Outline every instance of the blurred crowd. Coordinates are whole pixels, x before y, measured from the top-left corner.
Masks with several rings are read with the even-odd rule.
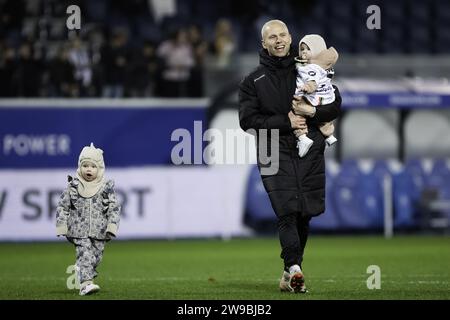
[[[119,1],[107,2],[109,13],[120,12],[119,19],[125,17],[151,21],[141,27],[147,27],[147,36],[136,36],[136,26],[132,23],[121,24],[93,19],[83,13],[81,30],[70,31],[65,26],[67,6],[65,2],[41,1],[36,8],[31,2],[19,0],[0,0],[0,97],[109,97],[113,98],[126,97],[203,97],[203,76],[205,56],[210,55],[215,56],[218,67],[226,67],[236,48],[230,20],[220,18],[215,25],[213,36],[205,40],[203,28],[197,23],[174,24],[162,31],[155,30],[151,34],[154,17],[149,1],[139,0],[127,1],[126,5]],[[160,23],[162,28],[166,20]]]
[[[0,0],[0,97],[203,97],[205,60],[216,67],[226,69],[234,60],[235,54],[248,53],[255,54],[260,47],[260,29],[265,22],[276,17],[287,22],[295,44],[304,34],[315,33],[323,35],[329,45],[337,48],[340,53],[373,54],[448,54],[450,50],[450,0],[402,0],[394,1],[372,0],[341,0],[338,5],[334,0],[223,0],[219,1],[203,0]],[[366,29],[367,7],[374,3],[381,6],[381,30]],[[69,14],[65,11],[69,5],[78,5],[81,9],[81,30],[69,31],[65,25]]]

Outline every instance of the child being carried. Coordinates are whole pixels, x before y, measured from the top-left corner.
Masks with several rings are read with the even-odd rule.
[[[330,81],[334,74],[333,68],[338,58],[338,53],[333,47],[327,48],[324,40],[320,35],[311,34],[304,37],[300,40],[299,47],[299,57],[295,57],[297,71],[296,90],[295,95],[304,97],[307,102],[315,107],[325,104],[329,104],[335,101],[334,89]],[[298,140],[297,145],[299,156],[302,157],[306,155],[313,143],[313,140],[300,130],[295,130],[294,133]],[[326,138],[326,145],[330,146],[338,140],[333,136],[334,130],[334,126],[332,122],[320,124],[319,129]]]

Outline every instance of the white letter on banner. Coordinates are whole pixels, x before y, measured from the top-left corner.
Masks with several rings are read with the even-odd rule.
[[[3,141],[3,153],[4,155],[8,155],[9,154],[11,149],[12,149],[14,138],[12,135],[5,135]]]
[[[191,164],[191,136],[190,132],[186,129],[179,128],[173,131],[171,137],[171,141],[180,141],[180,137],[182,140],[172,148],[171,156],[171,160],[173,164],[177,165],[184,164]]]

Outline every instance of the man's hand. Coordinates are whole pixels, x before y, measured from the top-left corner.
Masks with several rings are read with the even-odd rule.
[[[308,134],[308,130],[307,128],[305,129],[298,129],[294,130],[294,134],[296,137],[297,138],[305,134]]]
[[[299,115],[303,116],[312,117],[314,116],[316,112],[316,108],[307,103],[303,98],[298,96],[294,96],[294,100],[292,102],[292,108],[295,114],[295,115]]]
[[[306,120],[303,116],[297,115],[295,115],[291,110],[288,114],[288,118],[289,117],[292,129],[300,129],[304,130],[307,129]]]

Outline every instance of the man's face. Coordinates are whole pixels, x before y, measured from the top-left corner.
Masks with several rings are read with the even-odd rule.
[[[96,179],[97,178],[98,170],[97,166],[92,162],[88,161],[86,161],[82,163],[81,168],[81,172],[82,176],[86,181],[90,182]]]
[[[270,56],[284,57],[289,53],[290,47],[292,40],[288,30],[286,26],[278,22],[273,22],[266,26],[263,31],[263,35],[262,44],[263,48],[267,49]]]
[[[301,43],[300,45],[299,52],[299,56],[300,56],[302,60],[309,60],[312,56],[312,54],[309,47],[304,43]]]

